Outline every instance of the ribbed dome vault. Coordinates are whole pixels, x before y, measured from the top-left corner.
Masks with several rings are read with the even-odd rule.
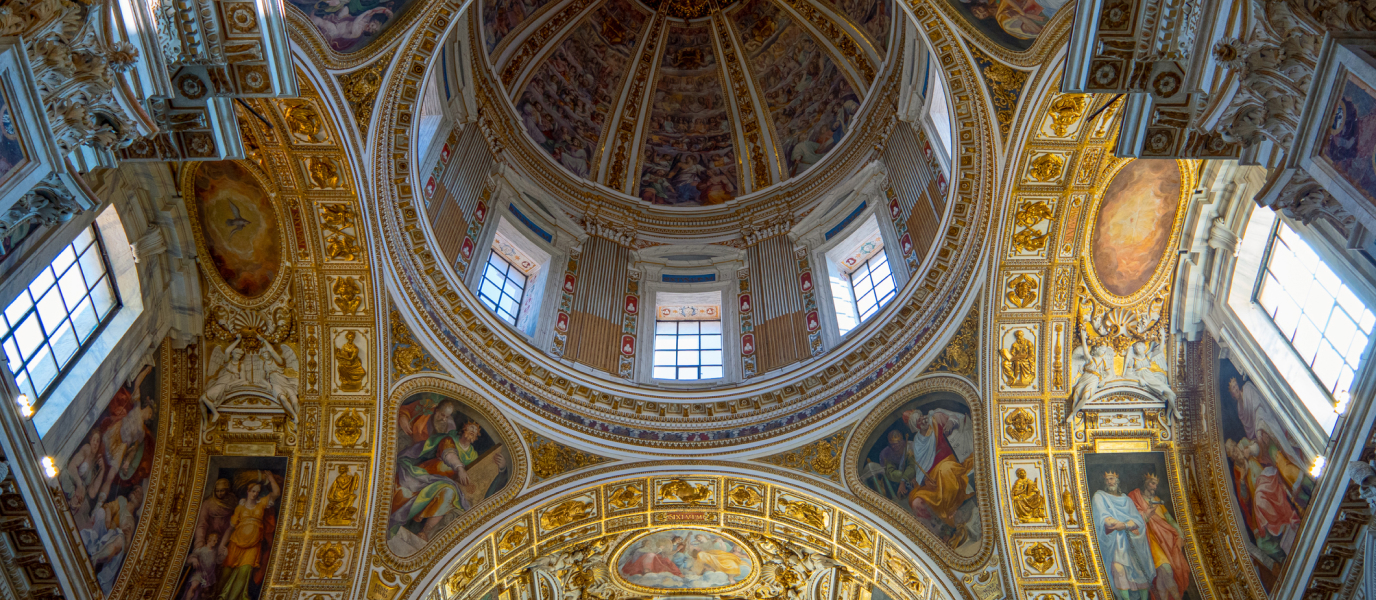
[[[668,0],[648,5],[631,0],[487,0],[482,9],[484,43],[490,60],[530,141],[569,173],[656,205],[699,206],[719,204],[805,173],[843,142],[888,51],[893,9],[889,0],[742,0],[725,4],[710,0]]]

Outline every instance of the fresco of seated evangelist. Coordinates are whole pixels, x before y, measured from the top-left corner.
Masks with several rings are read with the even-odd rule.
[[[713,532],[690,529],[676,529],[655,532],[630,543],[616,559],[617,573],[628,583],[646,588],[699,590],[729,587],[747,580],[753,571],[753,564],[750,554],[733,539]]]
[[[504,440],[478,412],[453,398],[436,393],[422,392],[411,396],[402,402],[397,419],[397,455],[388,529],[389,547],[399,556],[409,556],[422,548],[450,523],[485,499],[502,490],[510,482],[510,467]]]
[[[134,538],[148,490],[148,480],[154,459],[159,399],[157,368],[150,365],[140,369],[131,381],[117,390],[108,405],[76,449],[59,470],[59,481],[76,524],[83,544],[96,573],[96,579],[104,595],[110,593]]]
[[[976,458],[973,420],[968,405],[958,395],[947,392],[934,392],[920,396],[891,412],[877,427],[867,443],[859,472],[865,484],[876,492],[902,507],[959,555],[972,556],[980,547],[981,525],[976,486]]]
[[[1258,386],[1228,359],[1220,359],[1218,364],[1220,411],[1225,456],[1230,467],[1232,494],[1247,548],[1263,585],[1269,593],[1281,574],[1294,544],[1314,490],[1316,480],[1306,471],[1309,460],[1273,410]]]

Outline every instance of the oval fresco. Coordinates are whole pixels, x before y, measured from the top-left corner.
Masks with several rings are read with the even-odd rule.
[[[634,586],[656,590],[723,590],[748,582],[755,570],[754,558],[744,545],[733,538],[716,532],[697,529],[672,529],[656,531],[637,539],[622,548],[614,561],[617,575],[626,582]]]
[[[1118,296],[1129,296],[1138,291],[1149,282],[1163,258],[1171,238],[1182,186],[1181,172],[1175,160],[1135,160],[1117,173],[1104,192],[1094,226],[1090,248],[1095,275],[1107,291]]]
[[[974,556],[981,547],[982,527],[977,493],[978,457],[974,432],[977,425],[965,400],[955,393],[939,391],[924,394],[890,411],[870,435],[865,445],[859,471],[864,484],[912,516],[925,528],[961,556]]]
[[[262,295],[270,288],[280,268],[281,250],[276,214],[269,195],[258,183],[256,178],[241,166],[231,161],[202,163],[196,172],[194,183],[195,202],[207,253],[217,272],[224,282],[237,292],[251,298]]]
[[[388,545],[398,556],[410,556],[421,549],[450,523],[485,499],[499,493],[511,480],[511,464],[503,439],[480,412],[454,398],[435,392],[420,392],[407,397],[401,404],[396,422],[398,455],[395,461],[395,474],[388,526]]]

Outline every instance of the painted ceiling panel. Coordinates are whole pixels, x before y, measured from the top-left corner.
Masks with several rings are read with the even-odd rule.
[[[732,115],[723,91],[721,70],[713,49],[711,28],[708,23],[674,25],[670,30],[659,66],[651,109],[647,138],[644,143],[639,195],[645,201],[654,204],[693,206],[721,204],[737,195],[740,189],[739,175],[732,135]]]
[[[587,179],[591,177],[591,159],[601,137],[605,121],[614,104],[644,24],[649,16],[626,0],[609,0],[585,19],[548,55],[525,86],[515,105],[529,137],[555,160],[576,176]]]
[[[486,51],[491,56],[504,39],[519,28],[521,24],[550,2],[550,0],[493,0],[485,3],[482,15]]]

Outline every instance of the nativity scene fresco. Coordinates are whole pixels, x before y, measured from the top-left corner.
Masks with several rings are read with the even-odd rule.
[[[402,401],[396,421],[397,454],[387,529],[389,547],[398,555],[407,556],[419,550],[450,523],[485,499],[499,492],[511,482],[510,461],[505,441],[480,413],[458,400],[438,393],[420,392]]]
[[[935,392],[920,396],[894,410],[879,425],[866,445],[859,472],[864,484],[885,498],[901,507],[958,554],[967,556],[979,551],[981,536],[981,520],[976,489],[977,459],[975,451],[974,422],[968,404],[958,395],[947,392]]]

